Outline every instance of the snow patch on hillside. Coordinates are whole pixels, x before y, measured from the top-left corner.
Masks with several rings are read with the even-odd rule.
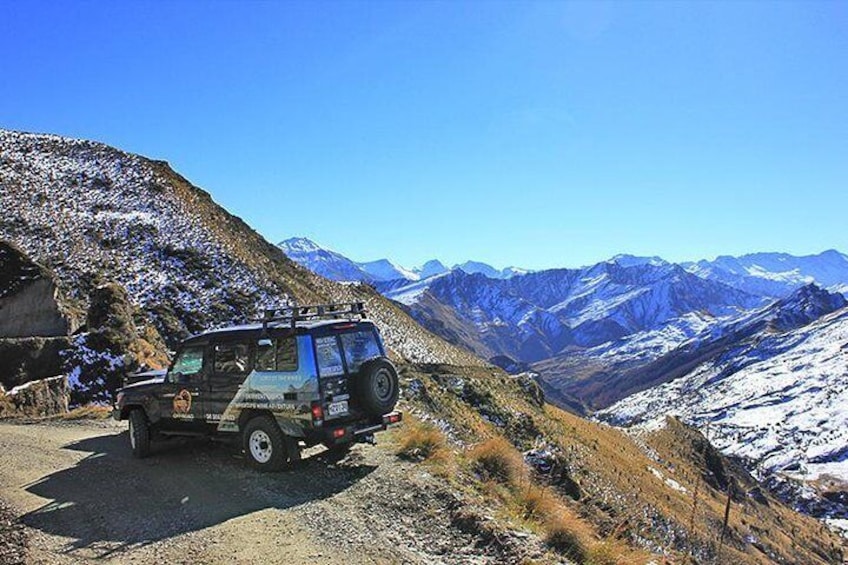
[[[793,331],[761,337],[721,356],[717,361],[703,364],[684,377],[631,396],[598,414],[618,424],[629,424],[663,418],[667,415],[674,415],[702,430],[711,442],[726,454],[742,457],[762,474],[782,472],[804,480],[812,480],[828,475],[848,483],[848,310],[843,309],[809,325]]]

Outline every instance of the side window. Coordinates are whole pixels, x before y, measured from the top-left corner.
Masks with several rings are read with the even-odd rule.
[[[187,379],[195,377],[201,372],[203,366],[204,346],[198,347],[190,347],[183,350],[176,359],[169,373],[169,380],[178,380]]]
[[[344,371],[341,354],[337,340],[335,336],[326,336],[315,339],[315,344],[319,373],[321,377],[342,375]]]
[[[370,331],[358,331],[360,332],[345,333],[340,335],[348,370],[352,373],[357,372],[362,364],[368,360],[380,356],[381,352],[376,337],[374,333]]]
[[[287,372],[296,371],[298,367],[297,345],[295,337],[289,337],[272,340],[261,340],[258,344],[257,350],[256,367],[256,371],[274,371]]]
[[[215,345],[214,350],[214,372],[228,374],[245,374],[250,371],[249,362],[249,347],[247,343],[220,343]]]
[[[257,343],[256,364],[256,371],[275,371],[275,341],[268,339],[262,339]]]
[[[278,371],[296,371],[298,367],[297,345],[295,337],[279,339],[277,343],[276,362],[276,367]]]

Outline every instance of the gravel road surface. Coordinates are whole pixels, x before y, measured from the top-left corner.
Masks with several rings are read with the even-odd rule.
[[[108,420],[32,424],[0,422],[0,563],[77,563],[90,561],[130,563],[342,563],[347,565],[395,563],[501,563],[540,556],[538,547],[521,535],[492,538],[469,526],[469,509],[442,481],[428,474],[421,466],[398,460],[389,450],[379,446],[357,445],[342,461],[332,461],[322,447],[311,450],[293,471],[264,475],[249,469],[233,447],[204,441],[176,440],[157,447],[152,457],[141,461],[131,458],[125,426]]]

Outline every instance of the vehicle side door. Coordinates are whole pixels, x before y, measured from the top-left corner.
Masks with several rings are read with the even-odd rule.
[[[198,431],[202,425],[204,413],[204,378],[208,368],[208,347],[204,344],[186,346],[179,352],[167,374],[158,399],[160,426],[163,431]]]

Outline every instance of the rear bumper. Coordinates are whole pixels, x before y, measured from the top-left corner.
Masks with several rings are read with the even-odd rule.
[[[332,445],[365,441],[371,441],[374,433],[381,431],[385,431],[391,425],[399,424],[403,419],[403,414],[399,411],[394,411],[384,415],[379,421],[362,422],[343,425],[326,427],[323,431],[325,436],[324,443],[328,445]]]

